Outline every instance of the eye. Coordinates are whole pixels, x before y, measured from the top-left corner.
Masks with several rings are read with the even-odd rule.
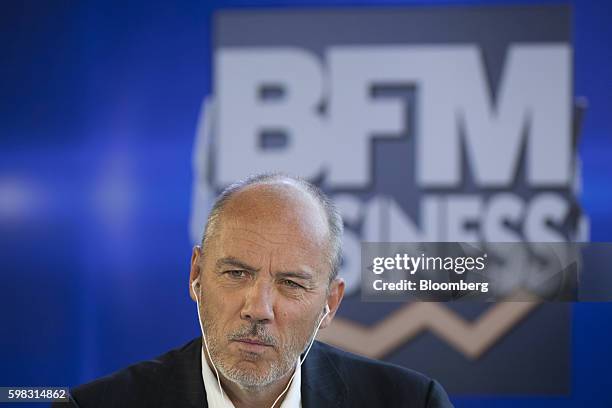
[[[285,286],[293,289],[297,289],[304,288],[303,286],[291,280],[287,279],[284,279],[280,282]]]
[[[233,279],[240,279],[246,277],[246,271],[242,270],[230,270],[223,273]]]

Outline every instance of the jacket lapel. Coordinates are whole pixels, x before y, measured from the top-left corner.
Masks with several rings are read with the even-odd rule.
[[[191,342],[183,348],[177,352],[175,363],[169,372],[164,394],[163,403],[159,405],[166,408],[184,407],[187,408],[208,408],[207,400],[202,378],[201,353],[202,342],[201,338]]]
[[[301,387],[302,407],[307,408],[332,407],[343,407],[347,392],[347,388],[337,368],[316,340],[302,367],[302,383]]]

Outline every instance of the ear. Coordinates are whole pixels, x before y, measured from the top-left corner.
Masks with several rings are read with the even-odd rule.
[[[321,324],[320,328],[322,329],[328,326],[332,321],[335,314],[339,307],[343,297],[345,288],[345,281],[341,278],[336,278],[331,284],[330,290],[326,300],[329,307],[330,311],[324,318]]]
[[[189,280],[189,293],[192,300],[196,301],[195,295],[192,289],[193,282],[197,279],[199,279],[201,274],[201,256],[202,250],[200,246],[196,245],[193,249],[192,253]],[[200,282],[201,285],[201,279]]]

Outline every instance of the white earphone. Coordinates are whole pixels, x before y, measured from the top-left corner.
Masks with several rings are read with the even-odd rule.
[[[217,380],[219,389],[225,401],[226,395],[221,385],[219,373],[213,360],[210,354],[205,334],[203,329],[199,303],[199,297],[195,289],[196,286],[199,286],[199,278],[193,281],[191,287],[196,300],[198,319],[205,347],[209,360],[213,367]],[[285,388],[276,399],[270,408],[274,408],[277,403],[288,390],[296,374],[297,370],[301,369],[301,366],[305,360],[313,344],[319,329],[324,319],[330,312],[330,308],[328,303],[325,304],[323,316],[320,319],[313,336],[303,358],[299,358],[299,362],[298,365]]]
[[[209,359],[213,367],[217,380],[219,389],[225,401],[225,394],[220,381],[220,376],[217,369],[215,364],[210,354],[205,334],[203,328],[202,321],[200,313],[199,298],[198,294],[196,292],[195,287],[199,285],[199,278],[193,281],[191,287],[195,297],[197,306],[197,310],[198,320],[200,327],[204,343],[205,348]]]

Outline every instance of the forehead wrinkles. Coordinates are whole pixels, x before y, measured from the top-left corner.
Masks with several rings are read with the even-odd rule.
[[[219,236],[224,244],[233,246],[235,250],[244,250],[252,255],[289,255],[308,256],[309,252],[319,253],[319,248],[310,240],[297,239],[296,234],[284,232],[270,233],[263,234],[248,228],[235,227],[222,230]],[[248,248],[239,248],[241,244],[247,244]],[[238,256],[241,254],[231,254]]]
[[[222,237],[228,238],[228,236],[250,242],[256,245],[262,246],[266,244],[277,245],[283,244],[290,238],[294,238],[293,234],[283,231],[266,231],[265,235],[261,231],[257,231],[246,227],[230,226],[231,227],[222,228]]]

